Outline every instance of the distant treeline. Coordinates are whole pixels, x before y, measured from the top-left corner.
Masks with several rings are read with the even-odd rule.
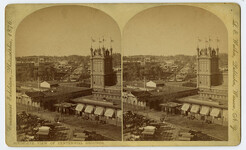
[[[30,56],[16,57],[16,61],[20,61],[24,63],[25,62],[29,62],[33,61],[34,62],[38,62],[38,59],[41,59],[46,62],[53,62],[64,61],[68,61],[68,64],[73,64],[75,61],[78,64],[82,64],[89,63],[90,59],[90,57],[89,55],[87,56],[74,55],[71,55],[67,56]],[[121,61],[121,54],[119,53],[113,53],[113,66],[116,67],[120,67]]]

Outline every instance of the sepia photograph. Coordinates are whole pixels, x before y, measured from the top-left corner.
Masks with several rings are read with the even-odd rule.
[[[123,124],[124,130],[124,140],[131,141],[228,141],[228,50],[227,31],[225,26],[219,18],[209,12],[202,9],[188,6],[161,6],[148,9],[137,14],[126,24],[123,34],[123,84],[124,120]]]
[[[25,17],[19,25],[16,32],[16,123],[17,141],[114,141],[121,140],[121,118],[122,113],[121,104],[121,69],[120,38],[120,32],[114,21],[106,14],[98,10],[86,7],[74,6],[55,6],[39,10]]]
[[[5,9],[5,126],[5,142],[10,147],[69,147],[142,146],[233,146],[241,143],[241,42],[240,5],[232,3],[124,3],[44,4],[29,4],[8,4]]]

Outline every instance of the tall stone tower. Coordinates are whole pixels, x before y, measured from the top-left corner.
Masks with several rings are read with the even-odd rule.
[[[95,91],[102,90],[106,87],[104,86],[110,86],[114,84],[113,79],[114,71],[113,73],[112,56],[112,48],[109,49],[101,48],[100,47],[96,49],[91,48],[91,88]]]
[[[210,47],[202,49],[197,48],[197,87],[200,89],[207,89],[212,87],[210,86],[216,86],[220,84],[220,79],[219,62],[219,58],[218,56],[219,52],[219,48],[215,49]]]

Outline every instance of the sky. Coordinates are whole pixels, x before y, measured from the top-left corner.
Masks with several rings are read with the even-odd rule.
[[[94,48],[99,46],[99,39],[104,37],[105,41],[105,47],[110,47],[110,38],[113,39],[112,47],[114,48],[113,52],[118,54],[121,50],[121,37],[119,28],[116,22],[107,15],[99,10],[88,7],[76,6],[56,6],[42,9],[35,12],[26,17],[19,25],[16,32],[16,57],[25,56],[41,55],[52,56],[82,55],[90,55],[91,40],[91,36],[96,42],[92,44]]]
[[[220,41],[219,44],[220,52],[227,53],[228,48],[227,31],[223,23],[218,17],[207,11],[197,7],[185,6],[160,6],[148,9],[137,14],[126,23],[121,36],[121,32],[116,22],[109,16],[101,11],[93,8],[82,6],[55,6],[42,9],[35,12],[26,17],[19,25],[16,32],[16,56],[30,56],[37,55],[56,56],[79,55],[90,55],[91,37],[97,41],[93,45],[94,48],[99,46],[99,38],[105,38],[105,46],[109,48],[111,37],[114,41],[112,44],[115,53],[123,51],[123,55],[163,55],[165,56],[181,54],[190,55],[195,55],[197,46],[199,45],[200,49],[204,47],[204,41],[210,37],[212,40],[209,44],[216,48],[217,44],[216,40],[218,37]],[[199,37],[202,41],[198,45],[198,39]]]
[[[131,19],[129,21],[124,28],[122,40],[123,54],[124,56],[135,55],[164,55],[164,56],[181,54],[190,55],[195,55],[197,46],[201,48],[205,46],[205,40],[211,39],[210,45],[216,48],[219,46],[220,52],[225,53],[228,51],[227,30],[222,21],[216,16],[209,12],[200,8],[187,6],[161,6],[159,7],[151,8],[141,12],[137,14]],[[198,43],[198,38],[203,41]],[[217,37],[220,41],[217,45]]]

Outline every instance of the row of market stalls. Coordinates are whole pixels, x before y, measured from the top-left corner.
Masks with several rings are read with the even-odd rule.
[[[194,96],[192,97],[188,97],[178,100],[182,103],[181,112],[181,113],[191,119],[203,120],[208,123],[211,123],[223,125],[227,126],[228,124],[228,106],[227,101],[216,101],[202,98],[198,96]]]
[[[181,99],[177,102],[169,102],[161,104],[160,105],[162,109],[163,112],[167,115],[176,115],[180,114],[184,116],[187,116],[188,118],[194,120],[192,119],[202,120],[208,123],[211,123],[223,125],[227,126],[228,124],[228,109],[226,105],[222,105],[218,103],[213,101],[209,101],[196,99]]]
[[[101,123],[105,123],[114,125],[121,126],[122,112],[120,106],[114,105],[111,103],[100,101],[92,100],[77,98],[72,100],[72,101],[76,103],[65,103],[55,104],[56,110],[57,111],[63,114],[76,115],[86,120],[93,120],[97,121]]]
[[[194,104],[184,103],[181,108],[182,112],[183,115],[187,115],[189,118],[194,119],[203,120],[209,123],[213,123],[223,125],[227,125],[228,123],[228,111],[227,109],[222,107],[223,108],[208,106]]]
[[[120,105],[116,105],[113,103],[100,100],[93,100],[93,96],[91,96],[86,99],[83,97],[79,97],[74,99],[73,98],[71,102],[66,102],[54,104],[53,105],[56,111],[61,113],[63,114],[76,115],[80,116],[85,119],[96,120],[100,122],[105,123],[111,124],[119,126],[121,125],[122,112],[121,107]],[[23,107],[25,111],[39,110],[43,109],[40,103],[40,97],[43,97],[42,92],[32,92],[28,93],[28,92],[24,94],[18,93],[17,92],[16,99],[16,100],[18,107]]]

